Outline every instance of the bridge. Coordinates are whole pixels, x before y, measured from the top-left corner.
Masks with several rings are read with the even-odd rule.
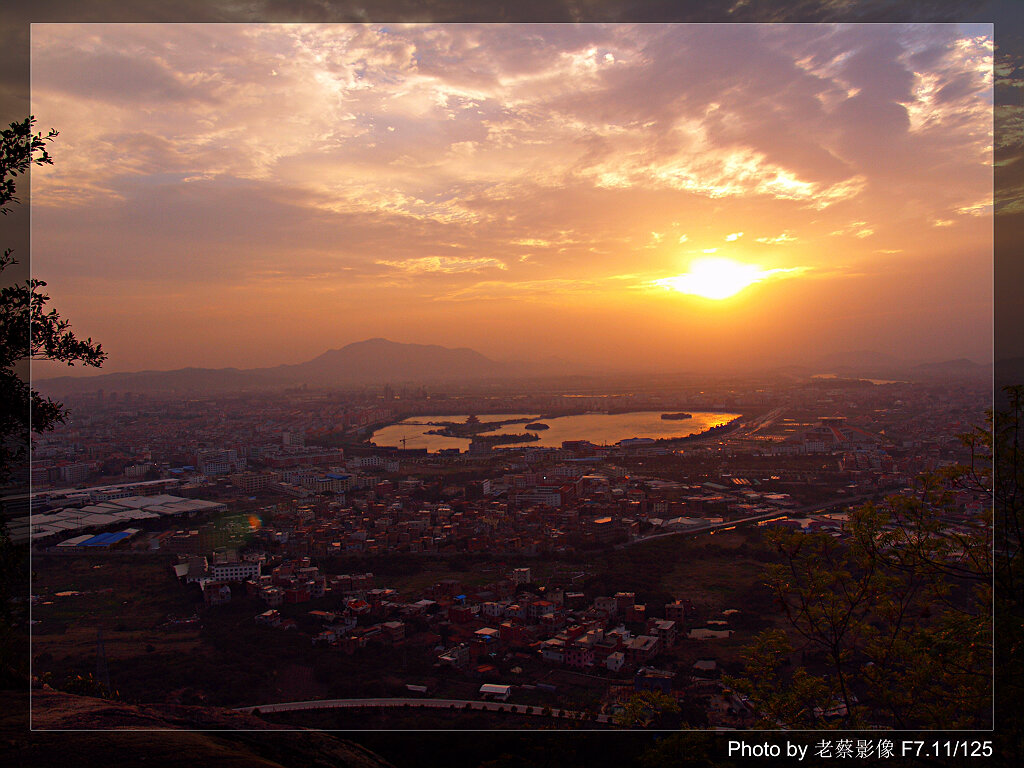
[[[614,723],[612,716],[605,714],[595,715],[578,711],[496,701],[400,697],[375,698],[327,699],[266,704],[235,708],[234,711],[252,714],[335,709],[356,709],[417,708],[445,710],[450,712],[483,711],[506,714],[535,716],[589,722],[610,725]]]

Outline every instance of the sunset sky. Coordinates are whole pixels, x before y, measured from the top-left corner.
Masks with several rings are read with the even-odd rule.
[[[33,174],[33,272],[78,331],[100,341],[110,353],[105,372],[185,367],[250,367],[299,362],[366,337],[471,348],[499,360],[557,357],[587,365],[665,370],[798,362],[832,352],[872,350],[919,362],[962,357],[992,361],[992,37],[989,25],[131,25],[37,24],[32,26],[32,101],[39,128],[61,131],[51,150],[56,163]],[[63,375],[67,369],[39,364],[36,376]]]

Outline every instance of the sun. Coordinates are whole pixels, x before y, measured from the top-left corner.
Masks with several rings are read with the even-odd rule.
[[[762,280],[769,275],[771,271],[764,271],[759,266],[746,264],[723,258],[697,260],[691,263],[689,272],[681,275],[656,280],[655,284],[687,294],[695,295],[714,300],[721,300],[733,296],[749,286]]]

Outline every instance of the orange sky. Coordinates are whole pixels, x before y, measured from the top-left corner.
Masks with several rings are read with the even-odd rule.
[[[951,25],[57,25],[32,25],[33,109],[40,129],[59,129],[52,165],[33,175],[33,273],[47,282],[56,307],[111,352],[104,371],[290,364],[368,337],[473,348],[497,360],[555,356],[588,364],[668,370],[748,363],[788,363],[831,352],[873,350],[916,361],[963,357],[991,361],[992,28]],[[720,302],[680,292],[695,259],[740,261],[760,280]],[[66,369],[38,365],[36,375],[61,375]]]

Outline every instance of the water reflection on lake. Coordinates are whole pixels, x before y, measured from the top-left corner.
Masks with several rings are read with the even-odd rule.
[[[664,420],[660,418],[663,411],[639,411],[619,414],[591,413],[540,420],[550,428],[546,430],[532,431],[541,439],[516,445],[516,447],[560,447],[562,442],[570,440],[587,440],[597,445],[614,444],[621,440],[639,437],[656,438],[684,437],[733,420],[741,414],[733,413],[692,411],[692,420]],[[404,447],[410,449],[426,449],[432,452],[447,448],[457,448],[463,451],[468,450],[470,439],[425,434],[428,430],[440,428],[427,422],[464,422],[469,414],[456,415],[419,415],[375,431],[370,441],[379,446]],[[538,420],[538,413],[528,414],[476,414],[482,422],[519,418]],[[526,432],[525,423],[508,424],[494,432],[505,434]]]

